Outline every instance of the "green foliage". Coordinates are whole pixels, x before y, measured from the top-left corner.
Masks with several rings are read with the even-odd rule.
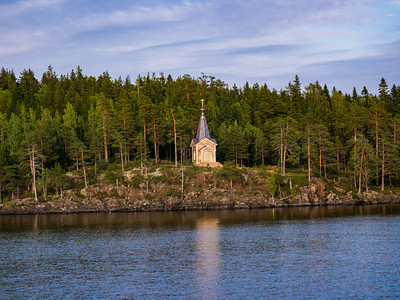
[[[228,127],[227,132],[227,147],[226,154],[227,160],[234,161],[236,166],[243,165],[243,159],[246,159],[248,157],[247,152],[248,140],[245,139],[245,135],[242,129],[238,124],[236,119],[233,124]]]
[[[240,169],[238,168],[234,165],[227,163],[222,166],[224,167],[218,170],[215,175],[218,178],[226,180],[230,180],[234,183],[243,183],[245,179],[246,172],[244,169]]]
[[[251,182],[245,169],[236,168],[266,165],[277,166],[282,178],[287,178],[286,167],[292,179],[304,185],[305,174],[293,175],[293,170],[307,170],[309,155],[311,160],[312,176],[342,179],[358,189],[360,178],[363,191],[372,184],[399,186],[400,160],[400,87],[394,84],[390,88],[384,77],[379,81],[379,95],[371,95],[365,86],[359,94],[355,88],[350,96],[335,89],[331,92],[317,81],[302,87],[298,75],[283,90],[270,90],[266,83],[228,87],[222,80],[203,74],[199,79],[186,75],[174,79],[169,75],[146,74],[133,82],[128,78],[112,79],[107,71],[96,77],[84,75],[80,66],[65,75],[57,75],[50,65],[38,81],[31,69],[23,70],[18,79],[13,72],[2,68],[0,73],[0,194],[3,199],[19,196],[31,188],[33,177],[37,176],[42,194],[57,195],[67,186],[75,187],[63,176],[66,170],[76,170],[76,180],[81,185],[86,171],[89,184],[96,183],[103,172],[114,184],[116,179],[122,180],[124,171],[139,165],[143,174],[135,177],[138,182],[152,171],[151,164],[166,166],[160,178],[152,178],[175,184],[180,184],[180,171],[174,172],[170,162],[191,161],[190,140],[195,137],[200,115],[201,99],[205,100],[206,115],[211,135],[218,141],[217,159],[226,166],[214,172],[217,177],[238,183]],[[198,172],[213,172],[204,168],[186,166],[185,176],[195,177]],[[30,168],[33,148],[38,159],[34,172]],[[366,158],[361,165],[362,150]],[[308,138],[310,138],[310,155],[308,153]],[[311,135],[305,134],[308,125]],[[265,179],[271,174],[265,170]]]
[[[268,176],[266,180],[266,184],[268,193],[272,196],[275,196],[277,188],[276,179],[274,174],[272,174]]]
[[[118,164],[109,164],[103,174],[104,178],[103,182],[107,184],[117,184],[117,180],[119,184],[126,182],[124,180],[123,174],[122,176],[120,169],[120,168]]]

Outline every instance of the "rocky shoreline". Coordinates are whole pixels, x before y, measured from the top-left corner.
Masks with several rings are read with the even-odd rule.
[[[291,207],[306,206],[372,205],[389,204],[400,204],[400,196],[391,192],[385,194],[372,191],[359,195],[355,195],[351,192],[340,194],[325,191],[325,186],[318,184],[314,184],[309,187],[300,187],[296,194],[282,197],[272,197],[260,190],[232,189],[212,188],[200,191],[191,190],[182,195],[176,195],[169,190],[160,190],[156,193],[149,193],[144,189],[121,185],[117,187],[112,185],[97,187],[90,187],[77,191],[72,190],[64,191],[62,196],[49,198],[45,201],[35,201],[31,198],[19,199],[12,200],[5,204],[0,204],[0,215],[23,214],[48,214],[71,213],[117,212],[167,211],[200,210],[238,209]]]

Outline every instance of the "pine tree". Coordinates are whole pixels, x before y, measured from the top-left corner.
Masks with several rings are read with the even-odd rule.
[[[87,144],[89,148],[90,158],[94,166],[94,170],[95,176],[97,173],[97,160],[100,159],[100,155],[102,150],[102,141],[101,137],[102,133],[101,128],[100,117],[98,116],[98,112],[92,103],[88,112],[88,118],[85,133],[85,139]]]
[[[69,102],[63,116],[63,124],[62,126],[63,136],[66,143],[66,152],[73,161],[75,158],[75,166],[78,171],[80,165],[82,168],[84,178],[85,186],[86,188],[88,186],[86,170],[85,159],[86,146],[83,143],[78,136],[76,131],[77,127],[77,115],[74,109]]]
[[[49,175],[48,175],[50,180],[49,182],[55,189],[56,195],[58,195],[58,193],[62,196],[64,182],[65,180],[64,172],[60,164],[57,162],[50,170]]]
[[[228,139],[229,141],[228,132],[228,128],[225,123],[224,121],[218,128],[216,138],[218,142],[217,161],[225,161],[227,160],[226,155],[228,147]]]
[[[139,132],[136,136],[134,143],[136,151],[135,154],[135,160],[139,162],[140,162],[141,170],[141,175],[143,176],[145,171],[147,175],[147,162],[149,158],[148,155],[148,151],[146,143],[142,132]]]
[[[34,200],[38,201],[37,184],[37,176],[39,175],[43,165],[44,156],[40,154],[37,146],[35,137],[36,137],[37,124],[34,112],[31,108],[28,112],[23,109],[21,112],[22,129],[23,135],[23,139],[21,144],[20,155],[21,166],[25,169],[29,165],[30,173],[32,180],[32,191],[34,195]]]
[[[9,116],[14,109],[13,99],[12,94],[9,90],[4,90],[0,89],[0,112],[1,112],[6,115]]]
[[[366,87],[364,86],[362,91],[361,94],[363,101],[363,106],[367,108],[370,106],[369,96],[370,96],[368,91]]]
[[[380,163],[381,167],[381,190],[384,191],[385,187],[385,179],[387,176],[389,180],[389,184],[391,184],[391,174],[397,174],[400,169],[399,146],[396,140],[396,134],[398,134],[396,127],[396,120],[393,120],[393,122],[387,122],[382,126],[380,136],[380,150],[378,163]]]
[[[267,150],[267,140],[264,133],[262,129],[257,127],[253,127],[253,132],[252,130],[254,145],[254,160],[256,165],[259,161],[263,166]]]
[[[358,138],[362,135],[362,129],[366,122],[366,118],[367,114],[364,109],[354,104],[350,104],[349,107],[342,107],[348,110],[345,114],[344,118],[344,122],[343,126],[345,126],[348,144],[350,148],[349,151],[351,151],[354,153],[359,153],[359,149],[356,148],[361,144],[357,142]],[[354,173],[353,174],[354,187],[357,187],[357,173],[355,168],[353,168]],[[353,148],[352,151],[351,147]],[[368,175],[371,176],[371,174]]]
[[[370,111],[371,119],[369,120],[373,122],[374,133],[375,139],[375,155],[377,162],[379,159],[379,154],[380,150],[379,147],[381,143],[380,142],[380,138],[382,129],[384,126],[383,122],[384,123],[387,118],[386,112],[384,108],[384,104],[382,100],[377,98],[378,97],[372,97]],[[376,185],[380,184],[379,183],[379,166],[377,166],[376,175]]]
[[[58,148],[57,142],[58,138],[59,131],[61,130],[59,121],[56,116],[55,118],[52,117],[49,109],[43,108],[41,114],[41,118],[37,120],[36,139],[40,147],[40,154],[46,156],[46,162],[48,165],[52,165],[58,160],[59,156],[57,152]],[[44,168],[44,165],[41,167]]]
[[[392,113],[392,115],[399,115],[400,113],[400,86],[395,86],[397,85],[393,84],[390,95],[388,108],[387,109],[388,112]]]
[[[113,119],[115,120],[115,124],[114,129],[112,133],[113,139],[113,144],[115,148],[119,149],[119,154],[121,165],[121,169],[124,173],[124,165],[126,165],[129,158],[129,150],[131,147],[131,143],[133,139],[133,127],[134,123],[132,107],[129,101],[128,96],[125,92],[122,92],[119,99],[116,102],[115,108],[113,111]]]
[[[75,160],[75,164],[78,169],[78,158],[77,153],[73,147],[75,142],[77,138],[76,133],[78,116],[75,111],[72,104],[68,103],[64,111],[62,118],[63,119],[61,133],[63,139],[64,145],[64,149],[65,153],[72,161]]]
[[[334,152],[333,144],[332,143],[329,139],[329,133],[327,129],[324,125],[319,124],[314,127],[315,133],[317,140],[318,153],[319,169],[319,176],[322,177],[322,170],[324,170],[324,177],[327,178],[327,166],[333,159],[332,155]]]
[[[20,101],[21,101],[30,108],[34,110],[35,111],[37,111],[38,107],[36,102],[35,99],[35,95],[37,92],[39,88],[39,84],[32,70],[28,69],[29,70],[24,70],[21,74],[19,81],[19,87]]]
[[[6,115],[0,112],[0,203],[4,202],[2,197],[3,183],[6,171],[6,167],[8,163],[9,157],[9,151],[6,139],[6,135],[5,135],[8,128],[8,122],[6,118]]]
[[[298,157],[300,150],[298,143],[297,144],[300,134],[298,130],[298,123],[293,119],[289,117],[284,118],[280,118],[274,125],[274,133],[272,142],[279,155],[280,172],[283,177],[286,173],[286,162],[295,163],[298,159]]]
[[[376,163],[374,154],[374,150],[367,139],[361,134],[359,134],[357,139],[353,141],[356,145],[351,153],[351,161],[356,175],[358,186],[358,193],[361,194],[363,190],[364,186],[367,193],[369,189],[368,186],[369,180],[371,179],[371,175],[375,167]]]
[[[379,98],[384,104],[385,102],[386,107],[387,107],[389,100],[388,86],[385,79],[383,77],[379,85]]]
[[[301,86],[299,78],[297,74],[296,73],[293,83],[289,82],[287,89],[289,93],[291,102],[290,109],[291,107],[291,115],[293,116],[301,114],[304,109],[304,101],[302,95]]]
[[[303,149],[303,152],[307,158],[308,183],[309,185],[311,184],[312,172],[313,167],[315,163],[315,159],[318,155],[317,156],[318,150],[317,142],[318,140],[318,135],[316,134],[315,125],[311,123],[311,120],[305,120],[303,127],[303,137],[305,141]]]
[[[247,148],[244,134],[241,128],[235,120],[234,124],[229,126],[227,130],[227,134],[228,138],[227,143],[228,146],[226,155],[228,160],[231,160],[235,161],[235,165],[238,166],[240,160],[240,165],[243,166],[243,159],[247,159]]]
[[[97,94],[93,97],[93,101],[96,102],[97,115],[98,115],[101,126],[102,135],[104,151],[104,158],[107,165],[109,161],[109,152],[110,136],[113,129],[114,123],[112,112],[113,110],[113,104],[111,99],[107,98],[104,93],[99,93],[101,94]],[[110,90],[107,91],[110,93]]]
[[[138,121],[143,129],[143,133],[144,143],[146,146],[143,151],[148,151],[147,144],[148,126],[155,110],[155,108],[149,99],[144,95],[139,93],[139,89],[138,91],[138,103],[139,107],[138,114]],[[148,158],[148,153],[145,153],[144,156]]]

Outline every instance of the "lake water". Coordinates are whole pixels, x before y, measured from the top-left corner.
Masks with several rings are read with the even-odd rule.
[[[0,216],[0,299],[39,298],[43,299],[86,298],[148,298],[233,299],[290,298],[327,299],[350,298],[362,299],[375,298],[395,298],[400,296],[400,206],[356,206],[352,207],[328,207],[189,212],[89,214],[22,216]]]

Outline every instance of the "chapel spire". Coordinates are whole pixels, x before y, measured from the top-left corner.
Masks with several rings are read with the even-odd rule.
[[[201,115],[199,123],[195,140],[195,143],[197,143],[206,138],[216,143],[215,139],[211,138],[205,115],[204,100],[205,99],[201,99],[202,104],[201,111]]]

